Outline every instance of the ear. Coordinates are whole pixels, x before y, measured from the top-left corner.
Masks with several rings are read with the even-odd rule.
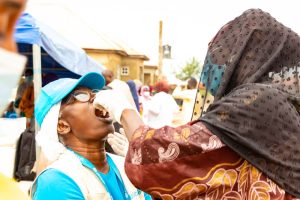
[[[58,122],[57,128],[57,132],[61,135],[63,135],[68,134],[71,130],[71,128],[68,122],[62,119],[59,119]]]

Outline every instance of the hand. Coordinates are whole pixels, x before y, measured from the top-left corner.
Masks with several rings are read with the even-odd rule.
[[[109,143],[116,154],[124,157],[126,156],[129,144],[129,143],[125,135],[124,128],[123,130],[121,127],[120,132],[121,133],[115,132],[112,134],[108,134],[108,137],[107,142]]]
[[[130,103],[125,96],[118,91],[111,89],[113,90],[102,90],[97,93],[96,98],[95,98],[93,103],[94,107],[99,108],[103,107],[104,108],[110,113],[117,122],[121,124],[120,120],[122,114],[125,109],[128,109],[136,111],[138,115],[138,113],[135,107],[132,105]]]

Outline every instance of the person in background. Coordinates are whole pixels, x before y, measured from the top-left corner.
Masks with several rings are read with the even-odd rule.
[[[118,200],[127,199],[149,199],[150,197],[137,189],[131,184],[126,175],[124,169],[124,158],[119,156],[106,153],[104,146],[107,138],[107,134],[115,132],[112,124],[113,120],[112,116],[103,108],[97,109],[93,108],[93,102],[96,92],[104,87],[104,79],[102,75],[92,72],[83,76],[79,79],[73,79],[67,78],[59,79],[44,86],[35,106],[36,119],[41,128],[36,139],[47,162],[46,167],[38,176],[33,184],[31,192],[31,197],[38,200],[49,199],[63,200],[68,199],[114,199]]]
[[[140,80],[136,79],[133,80],[136,86],[136,90],[138,94],[140,94],[140,90],[143,85],[143,84]]]
[[[30,127],[32,122],[33,122],[34,118],[34,87],[33,80],[31,80],[31,81],[27,86],[20,100],[19,105],[19,109],[21,113],[21,116],[25,116],[27,121],[26,123],[26,127]]]
[[[18,87],[16,96],[15,101],[15,107],[18,108],[19,108],[19,105],[23,95],[27,88],[31,86],[32,84],[33,86],[33,70],[31,69],[26,69],[24,73],[24,77],[26,77],[23,79]],[[24,113],[21,113],[22,116],[24,116]]]
[[[280,23],[269,14],[259,9],[250,9],[223,26],[209,45],[207,54],[199,82],[205,86],[206,92],[210,92],[215,98],[213,103],[209,105],[208,109],[203,116],[203,112],[197,120],[176,128],[166,127],[154,129],[144,125],[138,114],[124,104],[120,105],[116,101],[112,101],[117,94],[113,91],[99,91],[93,105],[105,107],[123,126],[130,143],[128,152],[126,157],[125,170],[132,183],[153,196],[153,198],[164,199],[266,199],[274,200],[279,199],[289,200],[300,198],[300,129],[300,84],[299,79],[300,65],[300,36]],[[197,99],[196,104],[204,105],[201,96]]]
[[[143,118],[147,119],[148,109],[148,105],[152,97],[150,93],[150,89],[149,86],[148,86],[144,85],[146,86],[141,86],[139,96],[139,101],[140,113]]]
[[[182,122],[185,123],[191,121],[192,117],[195,100],[197,92],[197,80],[194,78],[192,77],[188,79],[187,84],[187,89],[182,91],[181,86],[177,86],[175,89],[172,94],[175,99],[181,99],[183,100],[182,107],[182,115],[183,113]]]
[[[172,95],[168,94],[169,90],[169,86],[167,82],[163,81],[161,81],[156,83],[154,87],[155,91],[155,95],[152,97],[147,106],[147,107],[148,108],[143,110],[143,117],[145,124],[153,128],[159,128],[165,125],[167,125],[172,126],[172,122],[174,118],[174,114],[178,112],[179,112],[179,107],[176,102],[172,96]]]
[[[4,113],[4,116],[2,117],[7,118],[16,118],[18,117],[16,112],[15,111],[14,107],[14,103],[13,101],[11,102],[10,103],[7,109]]]
[[[136,106],[138,113],[139,111],[139,99],[138,94],[136,88],[135,82],[131,80],[130,80],[128,81],[127,82],[127,83],[130,89],[130,91],[134,100],[134,102]]]
[[[106,86],[110,84],[114,79],[114,74],[112,70],[107,69],[103,71],[102,74],[104,76],[106,84],[105,83]]]
[[[26,62],[26,57],[16,54],[17,50],[16,45],[13,34],[16,22],[24,9],[26,4],[26,0],[0,0],[0,28],[0,69],[0,86],[1,90],[0,101],[0,113],[1,117],[9,101],[8,100],[13,88],[17,86],[17,82],[19,79],[24,69]],[[15,182],[0,173],[0,195],[1,199],[20,200],[24,200],[28,198],[20,189]]]

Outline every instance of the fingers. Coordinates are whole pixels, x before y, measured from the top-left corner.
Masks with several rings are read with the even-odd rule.
[[[112,133],[114,134],[110,134],[109,133],[108,138],[113,138],[114,137],[118,138],[118,139],[123,141],[128,142],[127,138],[126,137],[124,132],[124,134],[116,132]]]
[[[119,131],[120,134],[125,136],[126,138],[126,135],[124,129],[125,128],[120,128]]]
[[[116,132],[114,133],[108,134],[108,138],[107,141],[111,146],[114,151],[117,155],[125,156],[127,152],[128,148],[128,141],[126,137],[124,135],[124,130],[119,129],[121,133]]]
[[[124,149],[120,149],[116,147],[113,145],[112,146],[112,147],[115,153],[118,155],[125,157],[126,153],[125,153]]]
[[[110,138],[107,140],[108,142],[111,146],[113,150],[116,154],[121,156],[125,156],[125,155],[127,151],[127,149],[125,149],[127,146],[116,141],[114,137],[114,139]]]
[[[113,133],[115,134],[110,134],[108,135],[108,139],[114,140],[116,142],[120,144],[128,143],[127,139],[122,135],[118,133]]]

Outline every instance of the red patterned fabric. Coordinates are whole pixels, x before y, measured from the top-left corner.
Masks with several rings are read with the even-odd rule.
[[[293,199],[293,197],[280,188],[275,183],[221,142],[219,138],[211,133],[202,122],[197,121],[192,124],[182,126],[177,128],[165,127],[156,130],[148,127],[141,127],[135,132],[126,158],[125,169],[128,176],[133,184],[138,188],[150,194],[155,198],[168,200],[177,199],[255,199]]]

